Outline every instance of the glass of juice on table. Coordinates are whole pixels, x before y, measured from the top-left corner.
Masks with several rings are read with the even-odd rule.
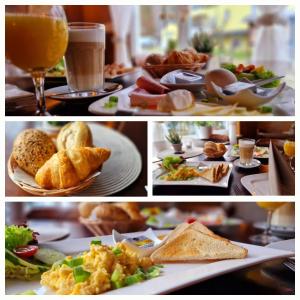
[[[7,5],[5,13],[5,54],[7,59],[13,64],[31,74],[35,86],[36,102],[36,115],[43,115],[47,114],[44,93],[44,81],[46,71],[58,64],[62,58],[66,50],[68,41],[68,34],[67,23],[64,11],[61,6],[41,5]]]
[[[241,164],[247,166],[251,166],[252,164],[253,157],[255,146],[255,140],[253,139],[240,139],[239,142],[240,161]]]
[[[286,203],[284,202],[257,202],[257,205],[267,211],[267,220],[265,229],[263,233],[261,234],[250,236],[250,240],[255,243],[259,244],[264,245],[282,240],[281,238],[277,237],[272,234],[271,225],[272,220],[273,212]]]
[[[69,41],[65,57],[66,73],[69,90],[73,92],[84,91],[102,90],[104,82],[105,47],[105,27],[103,24],[93,23],[76,22],[68,24],[69,36]]]

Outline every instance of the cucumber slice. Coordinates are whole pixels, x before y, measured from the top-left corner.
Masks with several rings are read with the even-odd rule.
[[[47,264],[45,265],[51,266],[56,262],[64,259],[66,255],[58,251],[48,248],[39,248],[37,252],[34,256],[34,258],[41,262]]]

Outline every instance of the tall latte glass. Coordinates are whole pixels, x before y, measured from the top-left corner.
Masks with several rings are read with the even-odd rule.
[[[239,142],[240,159],[240,163],[243,165],[247,166],[251,166],[255,147],[255,140],[251,139],[240,139]]]
[[[99,90],[103,89],[104,77],[105,46],[105,27],[103,24],[91,23],[77,23],[69,23],[69,42],[65,56],[65,60],[67,80],[70,91]]]

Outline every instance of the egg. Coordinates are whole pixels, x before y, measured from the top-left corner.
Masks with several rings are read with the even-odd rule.
[[[213,86],[212,88],[211,82],[213,82],[217,85],[223,88],[227,85],[237,82],[237,78],[236,77],[233,73],[228,70],[221,68],[219,69],[215,69],[207,72],[205,76],[205,81],[207,92],[212,95],[217,96],[217,95],[214,91]]]

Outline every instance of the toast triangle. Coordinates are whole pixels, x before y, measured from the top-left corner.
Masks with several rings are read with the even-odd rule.
[[[228,240],[220,237],[214,234],[213,235],[204,233],[191,228],[186,228],[183,232],[167,242],[152,253],[151,258],[155,263],[162,262],[187,262],[208,260],[231,259],[245,258],[247,255],[247,250],[239,246],[233,244]]]

